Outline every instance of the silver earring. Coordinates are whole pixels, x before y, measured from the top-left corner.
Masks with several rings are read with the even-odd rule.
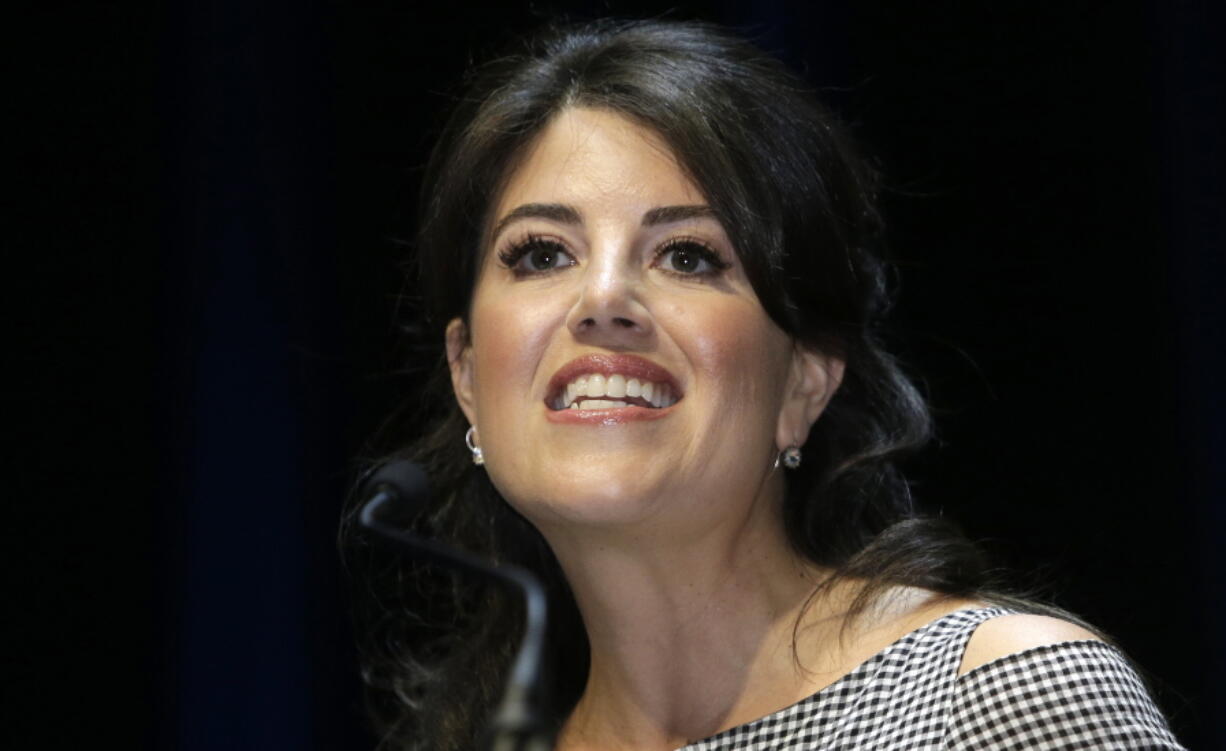
[[[795,469],[800,466],[802,456],[800,448],[794,445],[787,448],[777,456],[775,466],[777,467],[781,464],[788,469]]]
[[[475,426],[470,426],[465,435],[464,441],[466,446],[472,455],[472,460],[474,465],[481,466],[484,464],[483,450],[474,443]]]

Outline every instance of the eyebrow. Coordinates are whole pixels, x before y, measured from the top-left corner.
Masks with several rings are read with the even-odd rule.
[[[714,218],[715,214],[711,207],[704,205],[679,205],[677,206],[668,206],[655,208],[645,213],[642,222],[643,227],[670,223],[700,218]]]
[[[491,237],[497,237],[506,226],[515,221],[526,218],[536,218],[549,220],[561,223],[578,225],[582,224],[582,218],[577,210],[565,204],[547,203],[528,203],[517,207],[502,218],[494,228]]]
[[[527,218],[535,218],[553,221],[565,224],[582,225],[583,221],[579,212],[569,205],[554,203],[529,203],[518,206],[503,217],[494,228],[491,237],[497,237],[506,226],[515,221]],[[700,218],[715,218],[715,212],[708,205],[677,205],[653,208],[645,213],[642,220],[642,226],[652,226]]]

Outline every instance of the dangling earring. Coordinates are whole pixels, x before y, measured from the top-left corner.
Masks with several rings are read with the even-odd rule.
[[[484,464],[483,450],[474,443],[475,426],[470,426],[465,435],[464,441],[466,446],[472,455],[472,460],[474,465],[481,466]]]
[[[792,445],[777,455],[774,467],[777,468],[782,464],[786,469],[795,469],[800,466],[802,457],[800,447]]]

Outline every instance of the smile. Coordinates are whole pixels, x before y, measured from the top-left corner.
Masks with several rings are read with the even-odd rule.
[[[607,376],[597,373],[580,376],[567,385],[564,392],[552,401],[552,409],[597,409],[618,408],[634,405],[649,408],[660,408],[670,406],[676,401],[672,395],[670,386],[666,383],[643,382],[639,379],[618,373]]]
[[[585,356],[572,361],[558,371],[551,380],[546,405],[551,411],[574,410],[612,410],[632,408],[658,410],[667,409],[682,398],[681,390],[672,375],[662,367],[642,358],[628,355],[600,354]]]

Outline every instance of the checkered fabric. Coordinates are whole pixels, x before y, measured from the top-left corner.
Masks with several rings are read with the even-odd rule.
[[[992,608],[957,611],[905,636],[832,685],[798,703],[773,714],[685,746],[683,751],[780,751],[869,749],[873,751],[1027,749],[1182,749],[1121,652],[1098,641],[1076,641],[1040,647],[1000,658],[959,677],[957,673],[967,641],[979,623],[1010,611]]]

